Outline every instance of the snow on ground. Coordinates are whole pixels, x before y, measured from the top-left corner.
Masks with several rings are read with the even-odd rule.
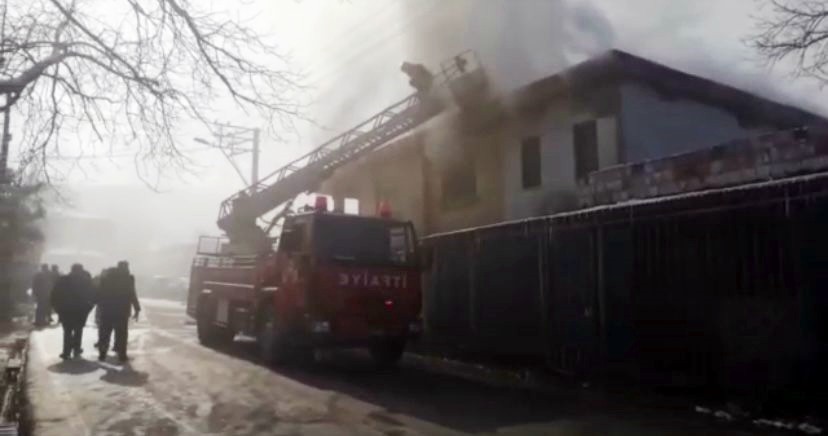
[[[96,332],[91,324],[84,336],[85,358],[63,362],[59,358],[62,333],[58,326],[39,330],[32,334],[28,374],[29,395],[33,405],[34,428],[36,436],[79,435],[294,435],[442,435],[475,434],[529,435],[536,434],[575,435],[709,435],[742,434],[704,421],[675,416],[660,410],[645,410],[605,400],[590,402],[572,394],[548,395],[487,386],[406,366],[392,371],[376,371],[368,359],[344,354],[307,367],[268,368],[258,364],[250,343],[240,342],[221,352],[198,345],[194,326],[186,324],[183,303],[160,300],[142,300],[145,310],[140,321],[131,325],[129,348],[132,360],[124,366],[111,359],[98,363],[93,352]]]

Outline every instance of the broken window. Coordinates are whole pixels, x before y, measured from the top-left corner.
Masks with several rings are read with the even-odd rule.
[[[596,171],[599,167],[598,154],[597,126],[595,120],[578,123],[573,126],[573,140],[575,163],[575,172],[576,180],[580,180],[584,179],[592,172]]]
[[[441,181],[442,189],[442,203],[444,207],[450,208],[467,204],[475,200],[477,195],[476,176],[474,161],[469,155],[465,160],[452,164],[443,172]]]
[[[521,146],[521,158],[522,186],[525,190],[537,187],[541,185],[541,165],[540,138],[536,136],[532,136],[523,139]]]

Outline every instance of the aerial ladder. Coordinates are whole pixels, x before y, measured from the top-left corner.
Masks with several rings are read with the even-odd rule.
[[[244,245],[261,244],[268,240],[268,233],[282,216],[289,211],[294,200],[297,196],[315,189],[338,168],[363,156],[423,124],[443,111],[449,102],[441,96],[441,90],[448,89],[456,104],[462,107],[477,95],[482,95],[488,85],[486,77],[474,52],[468,51],[459,54],[443,62],[438,76],[434,77],[422,65],[405,63],[401,69],[411,78],[410,84],[418,91],[386,108],[363,122],[317,147],[308,153],[290,162],[253,184],[233,194],[221,203],[217,225],[225,232],[231,243]],[[258,226],[257,219],[281,206],[281,209],[265,228]],[[431,86],[435,78],[438,86]]]

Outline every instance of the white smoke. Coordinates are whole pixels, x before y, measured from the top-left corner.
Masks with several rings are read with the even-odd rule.
[[[461,50],[472,49],[477,53],[495,85],[500,89],[506,91],[560,71],[574,64],[612,48],[616,40],[616,32],[605,14],[590,2],[567,0],[490,0],[486,1],[454,0],[433,11],[431,17],[412,30],[407,39],[410,56],[433,65]],[[408,16],[420,10],[419,2],[404,2],[402,7]]]
[[[424,19],[420,19],[407,35],[407,52],[410,58],[433,65],[463,49],[475,49],[497,89],[507,92],[533,81],[559,72],[573,65],[611,49],[621,49],[683,71],[736,87],[772,100],[794,105],[823,114],[828,112],[813,83],[789,80],[782,67],[773,71],[760,64],[755,54],[744,43],[751,34],[756,6],[752,0],[677,2],[664,2],[657,0],[491,0],[433,0],[441,3]],[[425,1],[403,1],[404,17],[423,12]]]

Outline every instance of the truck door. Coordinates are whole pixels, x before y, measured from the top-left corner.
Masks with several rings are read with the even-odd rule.
[[[306,292],[310,275],[310,247],[311,243],[310,232],[310,221],[305,217],[287,219],[280,238],[278,251],[283,260],[283,265],[281,273],[280,287],[275,297],[276,309],[277,316],[283,321],[288,321],[300,311],[304,311],[306,303]]]

